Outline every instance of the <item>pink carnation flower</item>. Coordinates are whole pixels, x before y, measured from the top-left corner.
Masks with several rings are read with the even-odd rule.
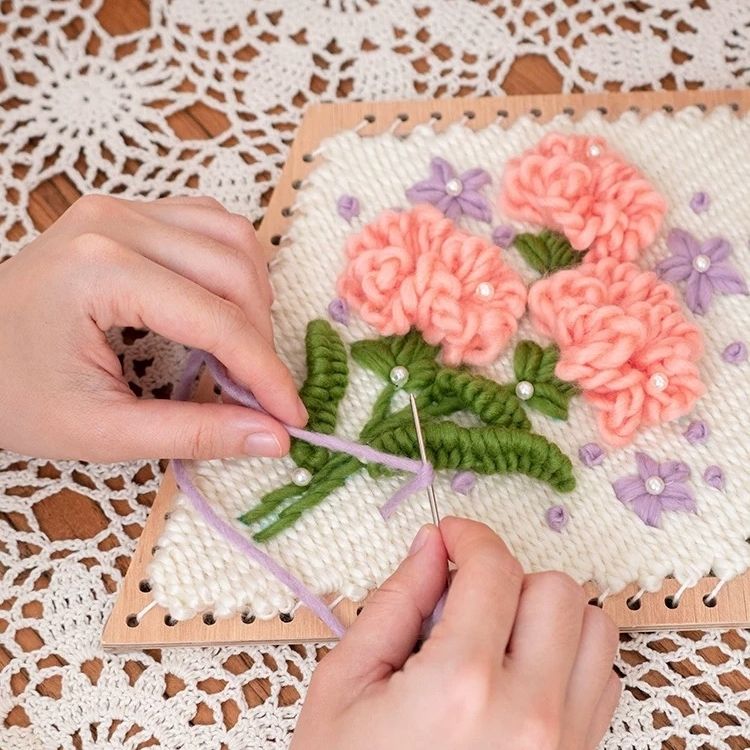
[[[414,275],[418,256],[425,253],[435,254],[443,242],[455,229],[453,223],[431,205],[420,205],[407,212],[386,211],[361,231],[349,238],[346,245],[347,265],[338,282],[338,293],[365,321],[384,335],[406,334],[414,323],[413,312],[409,313],[404,309],[402,287],[405,281]]]
[[[587,263],[575,269],[560,272],[533,285],[528,296],[532,324],[543,334],[555,340],[561,351],[555,374],[562,379],[579,383],[584,392],[584,397],[597,408],[600,431],[609,444],[620,445],[628,443],[640,427],[669,421],[688,413],[705,390],[696,363],[703,352],[700,331],[686,320],[670,286],[659,280],[653,272],[641,270],[634,265],[606,258],[595,263]]]
[[[606,257],[633,262],[656,237],[666,209],[665,200],[639,172],[608,147],[603,139],[596,137],[550,133],[535,147],[512,159],[506,165],[499,202],[501,211],[512,217],[546,226],[563,233],[574,248],[581,251],[590,250],[586,260],[593,261]]]
[[[348,264],[338,282],[338,292],[346,302],[383,335],[404,334],[413,326],[420,330],[428,343],[441,346],[444,362],[453,365],[464,363],[479,365],[488,364],[495,360],[517,328],[518,321],[525,311],[526,288],[519,276],[502,262],[500,250],[485,239],[467,234],[456,227],[432,206],[419,205],[410,211],[402,213],[387,212],[347,242]]]

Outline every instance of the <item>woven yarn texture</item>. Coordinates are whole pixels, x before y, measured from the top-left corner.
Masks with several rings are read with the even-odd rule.
[[[631,2],[509,3],[294,0],[238,3],[197,0],[154,1],[129,33],[110,33],[103,20],[104,0],[81,2],[10,1],[0,4],[0,258],[16,254],[48,222],[38,198],[57,189],[61,205],[92,189],[133,198],[205,193],[258,220],[286,157],[305,104],[323,99],[375,99],[499,93],[517,57],[538,54],[559,74],[564,92],[663,86],[742,87],[750,84],[750,7],[740,0],[704,3],[661,2],[636,10]],[[0,748],[11,750],[34,748],[285,748],[321,648],[312,646],[243,648],[168,649],[108,655],[99,646],[103,626],[145,520],[164,467],[156,462],[103,466],[37,460],[0,451]],[[624,673],[625,694],[603,748],[744,748],[750,699],[750,633],[743,631],[632,636],[624,638],[617,666]],[[655,120],[654,138],[666,128],[683,128],[671,154],[643,150],[638,130],[586,120],[589,132],[621,129],[616,145],[667,193],[672,220],[704,238],[709,226],[734,242],[734,263],[748,276],[747,186],[724,147],[733,134],[747,142],[747,124],[728,112],[704,118],[695,112],[679,121]],[[684,516],[664,524],[681,580],[689,581],[719,560],[727,576],[748,566],[741,539],[748,524],[738,509],[736,517],[710,519]],[[414,149],[415,157],[384,189],[375,181],[367,190],[361,166],[347,175],[368,220],[377,208],[403,204],[403,188],[424,176],[435,136],[428,132],[403,143],[345,135],[325,146],[332,170],[340,159],[351,166],[352,151]],[[145,395],[166,396],[184,361],[185,351],[147,333],[125,330],[110,335],[130,382]],[[363,536],[348,593],[361,592],[397,561],[422,509],[408,503],[376,539]],[[326,282],[332,286],[347,226],[333,221],[335,199],[344,191],[322,182],[300,194],[300,224],[319,209],[332,223]],[[730,407],[705,400],[706,415],[727,414],[720,427],[714,415],[711,450],[726,472],[729,487],[742,480],[731,429],[737,389],[729,388]],[[284,354],[300,373],[303,325],[330,301],[304,295],[284,337]],[[199,478],[205,490],[227,481],[238,510],[248,507],[253,497],[233,492],[244,466],[202,465]],[[259,576],[255,596],[259,613],[286,610],[293,602]],[[222,132],[210,138],[197,121],[188,139],[174,134],[173,119],[188,113],[212,118]],[[635,522],[610,498],[612,514],[574,513],[575,521],[617,527]],[[735,300],[718,297],[703,329],[742,325],[729,312]],[[596,485],[634,469],[614,462],[577,475]],[[694,216],[687,207],[691,186],[710,192],[714,205],[709,215]],[[541,131],[530,122],[519,126],[505,157],[532,143]],[[300,289],[282,254],[277,270],[279,298]],[[457,145],[456,167],[498,167]],[[313,577],[323,586],[341,587],[332,571],[316,570]],[[680,454],[697,468],[699,449],[680,441]],[[390,481],[359,478],[355,481],[386,495]],[[613,568],[592,558],[581,562],[580,574]],[[680,162],[683,183],[656,167]],[[295,552],[313,558],[319,543],[311,538]],[[350,385],[351,394],[368,390],[361,371]],[[505,478],[499,484],[529,491],[533,484]],[[704,531],[722,543],[710,551],[700,535]],[[283,253],[296,252],[301,239],[292,235]],[[699,506],[710,508],[708,488],[700,488]],[[366,542],[380,547],[374,570]],[[625,580],[633,573],[633,560],[614,577]],[[713,139],[691,149],[701,130]],[[320,512],[342,511],[333,497]],[[277,485],[287,477],[288,466],[278,465]],[[575,424],[589,431],[588,417],[580,413]],[[559,560],[561,547],[538,552]],[[50,532],[52,516],[68,522]],[[665,255],[664,245],[656,244],[653,259]]]

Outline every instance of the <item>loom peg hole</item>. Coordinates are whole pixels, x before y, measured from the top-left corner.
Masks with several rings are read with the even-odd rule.
[[[139,590],[143,593],[149,593],[152,587],[149,580],[145,579],[140,581],[138,586]]]
[[[279,620],[284,623],[290,623],[294,620],[293,614],[289,613],[283,613],[283,612],[279,614]]]
[[[204,624],[210,626],[216,624],[216,618],[212,612],[208,612],[203,615],[202,620]]]
[[[314,155],[310,153],[306,153],[302,155],[302,161],[306,163],[309,163],[313,161],[314,157]]]
[[[667,608],[673,610],[679,608],[680,599],[674,597],[674,596],[670,595],[670,596],[665,597],[664,603]]]
[[[242,623],[247,624],[254,624],[256,617],[249,612],[242,612],[241,619]]]
[[[641,609],[641,598],[629,597],[626,601],[627,608],[633,611],[637,611]]]
[[[302,181],[300,179],[296,179],[292,181],[291,186],[294,190],[298,190],[300,189],[302,185]]]
[[[139,623],[138,618],[136,614],[131,614],[126,617],[126,624],[129,628],[133,628],[138,627]]]
[[[588,602],[589,605],[597,607],[601,609],[603,606],[603,604],[598,597],[592,597]]]
[[[717,606],[717,600],[716,596],[712,596],[711,594],[705,594],[702,599],[704,606],[708,608],[713,608]]]
[[[273,235],[270,240],[270,241],[273,246],[277,246],[280,244],[281,240],[281,236],[277,234],[278,235]]]
[[[170,614],[166,614],[164,617],[164,624],[168,627],[172,627],[176,625],[177,624],[177,620],[173,618]]]

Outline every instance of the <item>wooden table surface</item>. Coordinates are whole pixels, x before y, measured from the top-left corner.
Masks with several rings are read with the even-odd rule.
[[[64,491],[45,507],[39,518],[40,526],[51,539],[78,537],[84,538],[100,529],[104,516],[95,505],[82,496],[70,491]],[[562,79],[546,59],[534,54],[516,60],[501,86],[505,94],[562,93]],[[65,176],[58,176],[36,188],[32,195],[30,213],[37,229],[43,232],[81,195]],[[194,107],[174,115],[170,123],[179,137],[212,136],[224,130],[224,117],[214,109]],[[99,19],[108,30],[118,33],[130,32],[142,27],[148,22],[148,9],[144,3],[106,3]],[[258,705],[269,697],[268,685],[261,680],[251,683],[246,696],[250,705]],[[280,705],[287,705],[298,699],[297,691],[292,687],[283,687],[281,693]],[[8,718],[8,724],[24,724],[24,716],[14,710]],[[743,638],[730,632],[727,636],[727,644],[741,646]],[[684,744],[680,741],[664,743],[663,750],[682,750]],[[729,674],[727,684],[738,690],[746,688],[739,674],[734,684]],[[213,715],[202,716],[199,710],[192,723],[213,722]],[[748,748],[747,740],[729,740],[731,748]],[[690,667],[677,665],[676,674],[692,675]],[[17,521],[8,514],[0,514],[0,518],[12,526]],[[7,655],[0,648],[0,668],[8,664]],[[30,632],[25,634],[31,648],[36,635]],[[711,688],[705,686],[705,700],[711,700]],[[49,697],[57,697],[52,686],[48,691]],[[462,95],[470,95],[474,92],[468,86]],[[244,660],[241,655],[229,660]],[[245,668],[252,663],[247,656]],[[657,715],[654,721],[658,727],[660,719]],[[266,205],[270,192],[263,197]],[[664,87],[672,88],[668,79]],[[144,503],[153,498],[143,497]],[[175,692],[181,688],[175,685]]]

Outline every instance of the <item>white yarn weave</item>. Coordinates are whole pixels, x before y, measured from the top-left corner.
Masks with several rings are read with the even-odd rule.
[[[198,0],[154,0],[148,5],[128,0],[105,3],[136,30],[113,34],[102,23],[104,0],[8,0],[0,5],[0,257],[14,254],[36,235],[43,218],[32,199],[54,178],[67,196],[97,190],[146,199],[172,193],[208,193],[256,220],[262,213],[260,200],[277,180],[304,105],[320,98],[401,98],[518,91],[504,82],[518,55],[540,55],[561,78],[562,91],[660,86],[662,81],[713,88],[750,85],[750,7],[744,0],[698,3],[664,0],[648,4],[624,1],[576,3],[498,0],[404,3],[399,0],[260,0],[237,2]],[[161,474],[155,462],[106,467],[25,459],[3,451],[0,462],[0,746],[5,750],[136,748],[152,739],[164,748],[225,746],[230,750],[286,745],[317,658],[314,647],[169,649],[121,654],[103,653],[99,643],[101,630]],[[604,746],[610,750],[670,746],[726,750],[746,746],[750,647],[744,631],[657,635],[642,634],[623,644],[618,662],[627,689]],[[136,340],[112,334],[129,379],[147,394],[162,393],[181,368],[183,351],[150,334]],[[74,529],[76,537],[50,540],[41,512],[65,489],[102,508],[101,529]],[[169,118],[203,101],[228,123],[220,136],[208,137],[196,126],[187,139],[175,136]],[[695,156],[696,175],[711,163]]]

